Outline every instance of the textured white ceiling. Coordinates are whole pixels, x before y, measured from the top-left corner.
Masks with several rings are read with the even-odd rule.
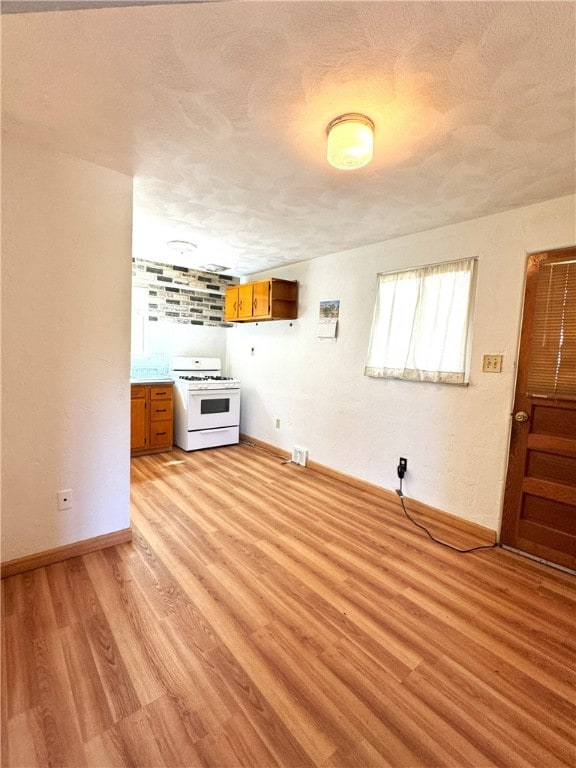
[[[259,2],[203,3],[13,15],[2,17],[3,128],[25,132],[57,149],[135,176],[135,256],[191,265],[222,263],[238,276],[575,192],[575,4],[563,2]],[[359,171],[338,172],[325,162],[325,127],[332,118],[347,111],[365,112],[376,124],[375,160]],[[178,260],[166,248],[167,240],[194,241],[197,251]]]

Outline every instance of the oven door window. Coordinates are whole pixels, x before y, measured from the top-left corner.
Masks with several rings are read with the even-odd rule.
[[[200,411],[201,415],[206,415],[228,413],[230,412],[230,397],[224,397],[222,398],[212,398],[202,399],[200,405]]]

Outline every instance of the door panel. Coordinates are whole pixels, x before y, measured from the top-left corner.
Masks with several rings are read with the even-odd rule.
[[[529,256],[528,264],[516,387],[501,535],[501,543],[571,568],[576,568],[576,377],[575,352],[576,340],[575,301],[576,248],[568,248]],[[561,298],[567,309],[561,316],[562,325],[556,352],[550,340],[554,334],[544,325],[550,321],[542,297],[543,286],[548,279],[551,267],[566,270],[565,293]],[[562,383],[562,396],[529,394],[528,383],[535,378],[531,373],[531,361],[539,358],[537,376],[542,380],[542,366],[548,365],[551,371]],[[542,339],[546,347],[544,355],[534,350],[534,338]]]
[[[131,437],[130,444],[131,450],[138,450],[146,447],[146,398],[133,397],[131,400]]]
[[[576,435],[576,411],[565,407],[561,407],[557,402],[553,405],[534,403],[533,420],[531,434],[549,435],[555,437],[564,437],[572,440]]]
[[[270,280],[255,282],[253,288],[253,317],[267,317],[270,313]]]
[[[576,522],[570,506],[557,501],[543,498],[526,494],[524,501],[524,508],[523,521],[539,526],[544,526],[555,529],[560,533],[575,535],[576,531]]]
[[[227,288],[225,298],[225,321],[232,321],[238,319],[238,313],[239,291],[237,286]]]
[[[252,317],[252,284],[248,283],[239,286],[239,295],[238,318],[248,318]]]
[[[576,486],[576,458],[568,456],[563,456],[546,453],[535,450],[528,450],[527,470],[526,474],[530,477],[546,479],[563,484],[567,486]]]

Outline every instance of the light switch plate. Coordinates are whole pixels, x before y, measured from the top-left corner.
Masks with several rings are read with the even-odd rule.
[[[488,355],[484,354],[483,357],[482,371],[485,372],[496,373],[500,373],[502,370],[502,365],[503,355],[499,354],[492,355]]]

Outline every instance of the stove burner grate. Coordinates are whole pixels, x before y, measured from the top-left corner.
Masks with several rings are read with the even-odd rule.
[[[179,378],[184,380],[191,381],[231,381],[233,377],[228,377],[216,375],[197,376],[191,375],[180,375]]]

